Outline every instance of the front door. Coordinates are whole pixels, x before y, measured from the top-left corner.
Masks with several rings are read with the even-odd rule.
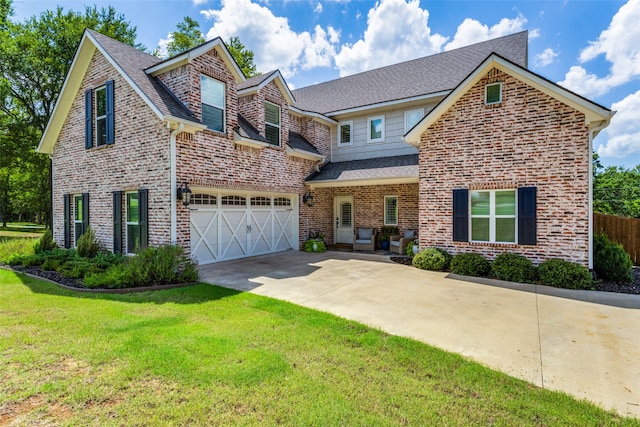
[[[338,196],[334,198],[335,210],[335,243],[353,244],[354,229],[353,228],[353,198],[350,196]]]

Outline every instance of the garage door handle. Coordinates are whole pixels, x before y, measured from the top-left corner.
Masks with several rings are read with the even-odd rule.
[[[247,225],[247,233],[250,233],[251,231],[251,225]]]

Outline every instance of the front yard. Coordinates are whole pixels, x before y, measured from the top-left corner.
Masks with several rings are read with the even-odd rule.
[[[457,356],[408,339],[395,337],[356,323],[280,301],[203,284],[159,292],[122,295],[90,295],[63,290],[54,285],[0,269],[0,403],[0,425],[315,425],[640,425],[634,420],[622,418],[560,393],[544,390],[488,369]]]

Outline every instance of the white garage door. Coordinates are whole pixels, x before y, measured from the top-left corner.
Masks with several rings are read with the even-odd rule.
[[[201,264],[205,264],[298,248],[298,230],[297,195],[253,193],[236,193],[212,192],[212,193],[193,194],[190,217],[191,239],[191,254]]]

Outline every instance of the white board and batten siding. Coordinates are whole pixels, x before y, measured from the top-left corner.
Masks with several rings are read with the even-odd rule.
[[[200,264],[207,264],[294,249],[298,249],[298,196],[293,194],[228,191],[203,190],[194,192],[190,209],[191,255]]]

